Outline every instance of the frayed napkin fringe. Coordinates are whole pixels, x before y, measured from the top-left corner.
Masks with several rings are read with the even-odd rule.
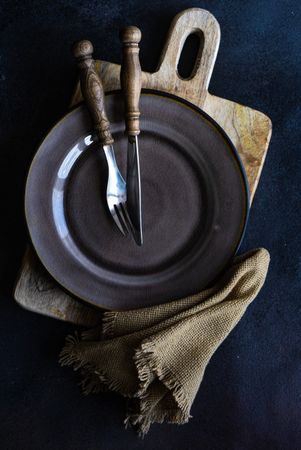
[[[135,353],[134,360],[138,373],[138,377],[140,381],[139,389],[136,395],[140,401],[140,414],[128,415],[125,421],[126,428],[129,424],[138,427],[138,432],[141,438],[148,432],[151,424],[155,422],[160,423],[166,420],[167,422],[181,424],[187,423],[191,417],[189,413],[189,402],[185,392],[181,383],[178,382],[171,370],[167,367],[162,365],[162,362],[155,352],[156,347],[154,342],[150,341],[145,341]],[[159,413],[151,414],[151,408],[154,406],[152,400],[149,400],[149,396],[147,393],[147,389],[153,379],[154,373],[158,378],[169,390],[178,406],[179,410],[166,411]]]
[[[59,357],[59,362],[61,366],[72,366],[74,371],[81,369],[83,369],[83,378],[80,384],[83,394],[86,395],[93,393],[99,393],[102,389],[102,385],[106,388],[121,394],[126,395],[122,390],[120,384],[115,381],[110,381],[104,372],[97,369],[96,365],[85,362],[79,358],[75,349],[75,346],[79,344],[80,340],[77,331],[74,336],[70,335],[67,336],[65,346],[62,350]],[[96,378],[92,376],[96,374]]]
[[[129,426],[136,429],[138,433],[139,437],[143,438],[149,432],[150,426],[154,423],[161,423],[165,422],[173,424],[181,425],[187,423],[192,416],[190,415],[187,417],[183,415],[182,411],[178,410],[179,411],[164,411],[153,413],[147,415],[144,413],[138,414],[127,414],[124,423],[126,430]]]
[[[189,402],[182,385],[177,381],[175,376],[169,368],[163,366],[161,360],[155,353],[155,345],[152,341],[144,342],[139,349],[137,349],[133,357],[140,382],[137,392],[133,395],[127,395],[123,392],[120,384],[115,381],[109,381],[105,373],[97,369],[96,365],[84,362],[78,355],[76,351],[76,346],[81,342],[77,332],[73,335],[67,336],[65,346],[60,353],[59,362],[62,366],[72,366],[74,371],[82,370],[83,377],[80,383],[81,388],[84,395],[101,392],[106,388],[126,396],[138,399],[140,406],[140,412],[134,414],[128,413],[124,422],[126,428],[130,425],[138,429],[140,437],[143,437],[148,431],[153,422],[161,423],[166,420],[167,422],[181,424],[187,423],[191,417],[189,413]],[[168,388],[178,406],[179,410],[166,411],[159,413],[151,413],[151,409],[153,405],[147,393],[147,388],[153,380],[153,375],[156,375],[161,382]],[[110,313],[104,316],[104,324],[110,328],[113,324],[115,319],[115,315]],[[87,339],[87,334],[83,332],[85,340]]]
[[[102,323],[102,335],[104,338],[108,338],[113,336],[114,332],[114,327],[117,314],[116,312],[108,311],[110,312],[106,312],[103,314]]]
[[[138,392],[138,396],[144,395],[150,383],[153,379],[152,374],[155,374],[158,378],[171,392],[177,404],[185,416],[189,415],[189,402],[182,385],[177,380],[171,370],[167,367],[162,365],[160,358],[155,353],[156,345],[151,341],[143,343],[139,349],[135,353],[134,359],[138,372],[138,376],[141,381]]]

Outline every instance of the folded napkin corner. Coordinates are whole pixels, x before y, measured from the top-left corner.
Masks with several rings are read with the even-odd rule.
[[[165,421],[184,425],[191,417],[190,410],[202,380],[206,368],[213,354],[239,321],[250,303],[255,299],[266,278],[270,259],[269,252],[264,249],[258,249],[234,258],[232,263],[216,283],[208,289],[191,296],[152,307],[122,312],[104,312],[101,324],[81,334],[67,337],[65,346],[60,355],[60,365],[71,365],[75,370],[81,370],[82,387],[85,394],[111,390],[117,392],[128,399],[125,426],[133,426],[142,437],[147,433],[152,423]]]

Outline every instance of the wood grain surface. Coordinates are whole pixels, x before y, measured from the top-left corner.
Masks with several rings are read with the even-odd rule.
[[[253,199],[263,166],[271,135],[272,125],[270,119],[264,114],[251,108],[213,95],[208,92],[208,88],[218,50],[220,39],[220,29],[217,20],[207,11],[197,8],[192,8],[179,13],[174,19],[170,28],[167,40],[162,52],[157,71],[153,73],[142,72],[142,87],[156,89],[177,95],[191,102],[205,111],[225,130],[238,150],[246,171],[249,184],[251,201]],[[59,319],[82,325],[90,325],[99,319],[99,312],[84,304],[67,293],[63,291],[41,267],[41,263],[35,259],[31,247],[24,257],[24,261],[15,287],[15,298],[18,303],[27,309]],[[188,36],[193,33],[204,37],[203,49],[199,51],[191,76],[187,79],[180,78],[177,68],[184,44]],[[96,68],[102,80],[105,91],[120,89],[120,65],[104,61],[96,61]],[[71,104],[75,105],[82,101],[82,97],[79,83],[74,92]]]
[[[73,53],[78,65],[80,76],[80,87],[94,125],[94,129],[96,130],[99,141],[102,145],[109,145],[115,143],[110,131],[110,124],[105,111],[104,93],[102,83],[100,77],[99,77],[95,67],[95,62],[93,58],[93,46],[91,42],[87,40],[82,40],[75,44],[73,48]]]
[[[139,106],[139,102],[141,90],[141,69],[139,57],[139,43],[141,39],[141,32],[137,27],[129,26],[124,29],[120,34],[120,38],[123,44],[123,52],[120,74],[120,81],[124,97],[125,104],[126,118],[125,116],[126,130],[128,135],[133,137],[139,135],[140,131],[139,119],[140,115]]]

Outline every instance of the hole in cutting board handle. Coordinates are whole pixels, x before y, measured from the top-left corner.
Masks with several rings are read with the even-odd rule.
[[[193,32],[188,35],[183,46],[182,50],[177,67],[177,71],[180,78],[187,80],[191,79],[196,74],[202,55],[204,43],[204,34],[199,31],[197,32]]]

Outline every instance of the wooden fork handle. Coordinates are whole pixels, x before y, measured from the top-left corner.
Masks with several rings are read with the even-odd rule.
[[[87,106],[93,122],[94,127],[97,133],[99,140],[102,145],[111,145],[114,141],[110,131],[110,124],[105,111],[104,98],[104,92],[101,80],[95,68],[95,62],[92,56],[93,54],[93,46],[91,42],[87,40],[83,40],[76,43],[73,47],[73,54],[77,61],[80,74],[80,82],[82,94]]]
[[[126,129],[128,136],[136,136],[140,134],[139,119],[140,115],[139,104],[141,89],[141,68],[139,58],[139,43],[141,39],[141,32],[138,27],[130,26],[122,30],[120,34],[120,39],[123,44],[123,54],[120,77],[121,86],[124,95],[126,114]]]

